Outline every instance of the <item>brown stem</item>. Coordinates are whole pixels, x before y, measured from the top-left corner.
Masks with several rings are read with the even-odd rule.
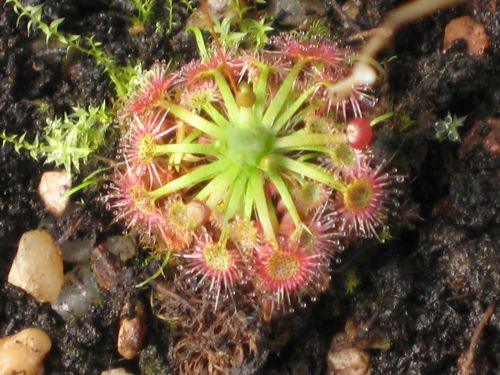
[[[478,347],[480,338],[488,323],[495,310],[495,305],[493,304],[487,308],[473,334],[468,351],[460,356],[458,360],[459,373],[462,375],[473,375],[473,367],[475,355]]]
[[[359,85],[364,86],[372,86],[376,81],[377,75],[371,64],[376,55],[390,42],[396,30],[405,24],[416,20],[424,16],[440,9],[448,7],[466,1],[464,0],[417,0],[405,4],[389,12],[385,19],[380,26],[375,29],[375,32],[365,45],[358,56],[358,61],[354,66],[350,75],[344,79],[328,87],[329,92],[333,99],[338,102],[346,97],[351,92],[352,88]]]
[[[152,279],[151,283],[154,288],[155,289],[161,294],[177,301],[187,308],[193,313],[195,313],[196,309],[188,302],[183,298],[174,292],[169,289],[164,283],[153,280]]]
[[[100,161],[107,163],[108,165],[112,167],[116,166],[117,162],[115,160],[101,156],[97,155],[93,155],[93,158]]]

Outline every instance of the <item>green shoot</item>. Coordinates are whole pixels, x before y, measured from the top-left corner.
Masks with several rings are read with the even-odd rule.
[[[149,23],[152,17],[154,12],[155,0],[131,0],[131,1],[136,9],[137,13],[137,17],[134,21],[141,23],[139,24],[145,25]]]
[[[5,4],[11,4],[16,14],[18,14],[17,24],[25,17],[27,20],[27,26],[28,34],[34,29],[39,29],[45,34],[47,44],[54,38],[69,49],[72,48],[84,54],[93,58],[99,66],[103,67],[109,78],[114,85],[117,94],[120,99],[125,99],[130,91],[128,83],[137,77],[137,70],[132,67],[120,67],[114,62],[113,58],[105,53],[101,42],[95,40],[93,36],[84,38],[78,35],[66,35],[59,31],[59,27],[63,21],[63,18],[57,19],[48,24],[43,19],[43,5],[32,6],[28,5],[23,5],[20,0],[6,0]]]
[[[103,173],[110,170],[113,167],[103,167],[105,168],[100,168],[88,175],[83,179],[81,183],[69,190],[68,195],[71,196],[84,189],[90,187],[94,187],[105,181],[104,180]]]
[[[379,116],[378,116],[372,120],[371,119],[370,126],[372,126],[372,127],[376,125],[393,117],[394,116],[394,112],[386,112]]]
[[[0,134],[3,144],[8,143],[13,144],[15,151],[27,150],[30,156],[36,160],[40,157],[44,157],[46,163],[54,163],[57,167],[62,166],[69,172],[74,171],[78,173],[81,165],[87,163],[90,156],[106,144],[106,135],[108,128],[112,121],[112,115],[107,111],[105,101],[98,107],[90,106],[86,109],[75,107],[74,112],[61,118],[47,119],[47,123],[43,130],[43,137],[41,141],[37,136],[31,143],[25,139],[26,133],[19,135],[8,135],[4,132]]]
[[[461,117],[452,116],[449,112],[444,119],[436,122],[434,126],[435,131],[434,138],[440,142],[441,142],[447,139],[453,142],[456,142],[460,141],[460,134],[459,136],[458,128],[462,127],[467,116]]]

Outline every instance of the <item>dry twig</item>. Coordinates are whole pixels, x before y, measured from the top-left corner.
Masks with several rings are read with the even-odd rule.
[[[472,375],[474,372],[473,368],[474,360],[480,338],[488,323],[495,310],[495,305],[493,304],[487,308],[473,334],[468,351],[461,354],[458,360],[458,367],[460,375]]]

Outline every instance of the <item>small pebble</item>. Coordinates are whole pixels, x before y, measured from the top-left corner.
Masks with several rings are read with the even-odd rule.
[[[8,276],[8,282],[22,289],[40,302],[52,302],[56,300],[61,290],[64,281],[62,253],[59,247],[49,233],[43,230],[32,230],[23,234],[20,240],[17,252]]]
[[[125,317],[121,319],[117,343],[117,349],[120,355],[126,359],[129,360],[135,357],[139,354],[142,344],[146,329],[146,322],[145,309],[142,302],[138,301],[135,306],[134,315],[130,317]],[[128,308],[124,305],[124,309]]]
[[[352,347],[346,347],[338,350],[330,351],[327,358],[330,375],[367,375],[371,374],[370,356],[366,351]]]
[[[319,0],[271,0],[267,2],[268,6],[268,11],[277,24],[283,27],[296,28],[303,26],[313,19],[317,19],[321,17],[325,14],[325,6],[323,1]]]
[[[99,295],[98,291],[98,287],[93,274],[88,265],[77,265],[72,271],[67,273],[64,278],[64,283],[61,291],[56,301],[51,304],[52,309],[56,311],[59,315],[65,319],[68,319],[72,317],[81,317],[88,312],[93,302],[97,301]]]
[[[461,39],[465,40],[467,44],[467,54],[479,57],[485,54],[485,53],[489,47],[489,38],[483,25],[469,16],[461,16],[463,17],[456,18],[449,22],[445,29],[444,42],[443,40],[444,50],[449,49],[456,40]]]
[[[33,375],[39,375],[44,373],[43,365],[42,361],[51,348],[51,339],[44,331],[38,328],[27,328],[13,335],[0,338],[0,375],[10,375],[14,374]]]
[[[92,270],[94,273],[96,281],[101,288],[108,290],[112,290],[118,287],[122,279],[121,263],[117,256],[108,251],[107,247],[101,244],[92,249],[90,259]]]
[[[69,202],[69,197],[68,193],[71,188],[71,177],[69,173],[65,171],[51,171],[43,173],[38,189],[39,194],[49,212],[56,217],[60,217],[65,210]]]
[[[114,368],[116,369],[112,369],[105,371],[102,372],[101,375],[134,375],[123,368]]]

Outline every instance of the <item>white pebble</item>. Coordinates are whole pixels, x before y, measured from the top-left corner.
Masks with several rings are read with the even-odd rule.
[[[132,374],[128,372],[123,368],[114,368],[116,369],[112,369],[105,371],[102,372],[101,375],[132,375]]]
[[[71,188],[71,177],[69,173],[65,171],[51,171],[43,173],[38,189],[39,194],[49,212],[56,217],[61,216],[69,202],[69,197],[68,193]]]
[[[22,289],[40,302],[51,302],[57,299],[62,287],[64,279],[62,254],[60,249],[50,234],[43,230],[34,230],[24,233],[20,240],[17,252],[8,276],[8,282]]]
[[[51,306],[59,315],[65,319],[68,319],[72,317],[81,317],[89,311],[91,304],[98,299],[98,287],[89,265],[77,265],[72,271],[67,273],[64,278],[64,283],[61,291],[56,301],[52,302]]]
[[[351,347],[345,347],[330,352],[327,357],[327,361],[330,372],[327,374],[332,375],[367,375],[371,374],[370,356],[367,352],[357,348]]]
[[[0,338],[0,375],[22,374],[25,375],[37,375],[44,373],[42,361],[51,347],[51,342],[50,338],[43,330],[36,328],[27,328],[13,335]]]

